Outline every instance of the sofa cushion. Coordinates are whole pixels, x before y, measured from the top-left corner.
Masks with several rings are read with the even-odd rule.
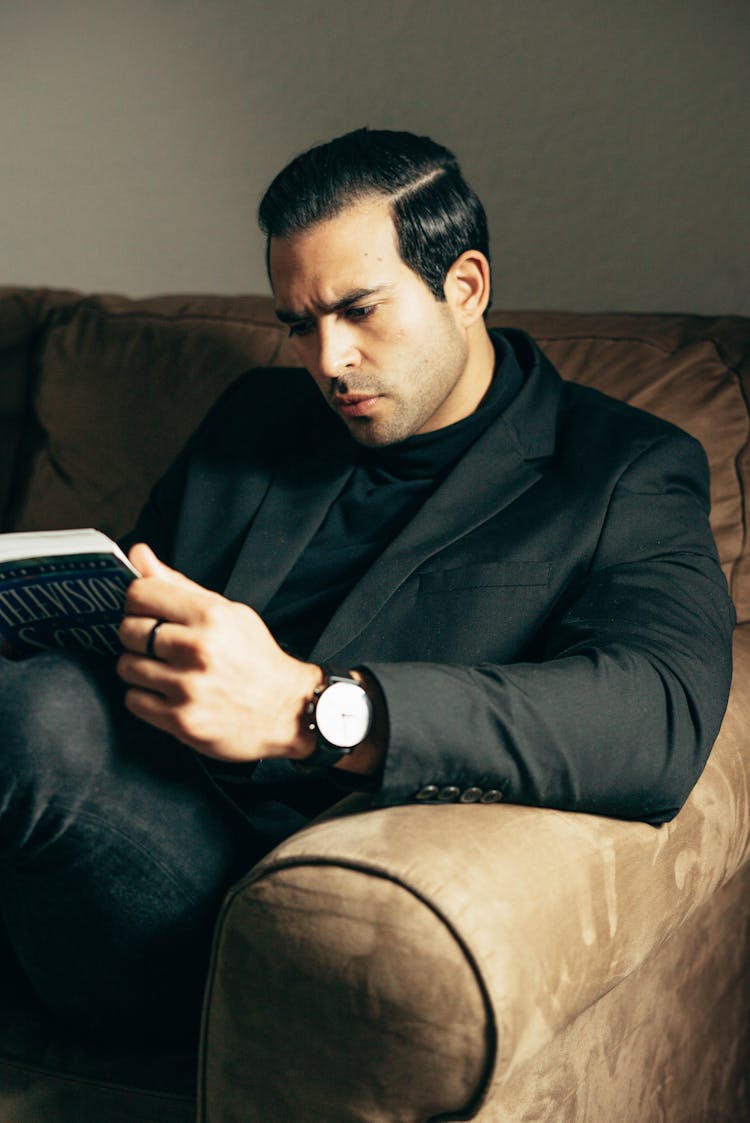
[[[18,294],[10,294],[0,299],[0,413],[0,512],[5,509],[12,480],[14,466],[23,429],[22,421],[27,403],[27,384],[28,344],[30,327],[28,311]]]
[[[80,294],[71,290],[34,289],[0,286],[0,528],[10,528],[12,510],[17,504],[17,489],[28,453],[30,439],[35,431],[32,405],[35,372],[33,359],[38,338],[43,333],[47,316],[51,310],[81,300]]]
[[[212,298],[168,297],[136,301],[107,296],[82,300],[51,315],[39,353],[34,408],[40,432],[14,522],[17,530],[93,525],[117,537],[130,528],[154,482],[172,460],[192,430],[224,388],[248,367],[292,361],[281,327],[274,321],[269,302],[258,298]]]

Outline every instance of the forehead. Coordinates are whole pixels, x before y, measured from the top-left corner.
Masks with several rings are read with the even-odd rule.
[[[388,201],[384,199],[372,199],[348,207],[332,218],[285,238],[271,238],[269,248],[269,269],[272,287],[278,305],[291,308],[307,306],[310,301],[329,302],[341,293],[393,281],[396,274],[403,270],[410,272],[401,259]]]

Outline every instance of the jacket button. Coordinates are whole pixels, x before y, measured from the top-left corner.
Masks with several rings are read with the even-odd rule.
[[[501,791],[494,789],[488,789],[482,794],[480,801],[482,803],[496,803],[502,801],[503,797],[503,793]]]
[[[415,799],[421,801],[429,801],[434,799],[437,797],[439,790],[436,785],[426,785],[421,790],[416,793]]]
[[[474,803],[480,801],[483,794],[483,789],[476,787],[469,787],[462,792],[459,798],[459,802],[464,803]]]
[[[454,801],[460,796],[460,789],[455,786],[452,785],[441,788],[438,794],[437,799],[444,802]]]

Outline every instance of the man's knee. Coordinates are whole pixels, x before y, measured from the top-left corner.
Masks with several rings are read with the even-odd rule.
[[[115,699],[115,684],[108,685],[104,675],[64,656],[50,653],[17,663],[0,660],[0,755],[17,776],[29,769],[58,770],[85,767],[90,771],[98,754],[111,748]]]

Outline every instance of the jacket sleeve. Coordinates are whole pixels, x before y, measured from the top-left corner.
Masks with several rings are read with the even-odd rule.
[[[390,733],[382,784],[374,799],[379,806],[422,800],[457,799],[470,790],[472,799],[489,790],[510,802],[575,810],[660,823],[675,816],[701,773],[724,715],[731,677],[731,634],[735,617],[708,524],[708,475],[704,452],[691,438],[669,436],[656,441],[632,462],[615,486],[590,565],[552,612],[544,629],[539,662],[464,667],[431,663],[367,663],[366,669],[378,679],[386,700]]]

